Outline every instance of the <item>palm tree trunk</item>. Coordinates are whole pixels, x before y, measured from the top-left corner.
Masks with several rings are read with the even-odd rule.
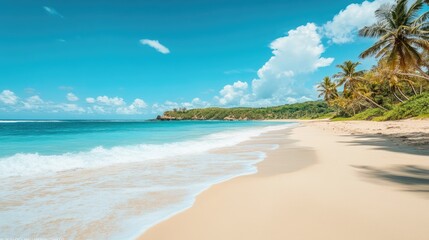
[[[397,89],[402,96],[407,100],[409,100],[409,98],[403,93],[399,87],[397,87]]]
[[[418,94],[416,90],[411,81],[407,81],[411,88],[412,88],[414,95],[418,95]]]
[[[367,100],[376,106],[386,111],[388,110],[382,106],[378,104],[374,101],[368,97],[363,95],[360,93],[358,93],[359,95]]]
[[[393,94],[402,104],[404,101],[396,95],[395,91],[393,91]]]
[[[429,81],[429,77],[428,75],[424,73],[424,71],[421,70],[418,72],[422,71],[423,73],[421,73],[422,75],[410,73],[396,73],[403,76],[408,76],[421,78]]]
[[[407,79],[403,79],[403,81],[406,81],[411,88],[414,94],[414,95],[418,95],[418,94],[411,80]]]

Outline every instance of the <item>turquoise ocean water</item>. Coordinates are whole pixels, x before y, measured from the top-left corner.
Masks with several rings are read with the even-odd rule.
[[[268,122],[181,121],[177,122],[142,121],[21,121],[5,120],[0,122],[0,179],[2,186],[0,193],[0,238],[53,238],[132,239],[150,227],[174,214],[191,206],[197,194],[215,183],[240,175],[256,172],[255,164],[263,159],[267,150],[275,148],[274,145],[253,145],[239,144],[268,131],[290,127],[290,123]]]

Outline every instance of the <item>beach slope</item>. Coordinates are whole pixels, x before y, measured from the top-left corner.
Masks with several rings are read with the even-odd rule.
[[[257,174],[237,178],[214,186],[198,196],[193,207],[149,229],[140,239],[149,240],[173,239],[178,240],[203,239],[207,240],[244,239],[282,239],[330,239],[367,239],[399,239],[418,240],[429,239],[429,157],[427,149],[416,146],[402,145],[380,134],[354,134],[336,129],[333,124],[308,122],[292,129],[270,132],[252,140],[257,143],[277,143],[280,147],[267,153],[267,159],[259,164]],[[421,121],[422,129],[429,130],[428,121]]]

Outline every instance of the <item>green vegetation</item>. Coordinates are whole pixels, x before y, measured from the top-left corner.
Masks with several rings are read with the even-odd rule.
[[[424,4],[429,2],[420,0],[410,3],[406,0],[397,0],[395,4],[383,4],[375,13],[378,21],[373,25],[365,27],[358,32],[363,37],[378,38],[374,45],[361,53],[359,57],[364,58],[374,55],[378,60],[377,65],[368,70],[358,70],[359,62],[346,61],[342,64],[336,66],[341,70],[332,77],[325,77],[318,87],[320,94],[324,99],[336,112],[335,120],[395,120],[414,117],[421,118],[428,116],[429,93],[429,76],[428,72],[429,62],[429,12],[424,11]],[[337,88],[342,88],[342,92],[338,92]]]
[[[404,119],[409,118],[416,118],[420,119],[429,118],[429,93],[425,93],[420,95],[412,97],[406,102],[395,105],[391,110],[385,111],[381,109],[377,108],[369,108],[351,117],[341,117],[335,116],[332,120],[336,121],[347,120],[373,120],[377,121],[396,120]]]
[[[429,93],[425,93],[411,98],[407,101],[398,105],[394,106],[393,109],[387,112],[382,116],[376,118],[376,120],[396,120],[414,117],[424,118],[424,116],[429,116]]]
[[[164,113],[163,119],[204,120],[251,120],[274,119],[305,119],[328,118],[333,116],[333,109],[328,106],[328,104],[322,101],[314,101],[312,102],[299,103],[273,107],[259,108],[215,108],[193,109],[189,110],[183,109],[168,111]]]

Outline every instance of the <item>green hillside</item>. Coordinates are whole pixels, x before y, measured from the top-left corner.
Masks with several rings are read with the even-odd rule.
[[[163,116],[159,116],[158,119],[163,120],[253,120],[276,119],[313,119],[325,117],[330,117],[334,111],[332,110],[325,101],[312,101],[310,102],[291,104],[273,107],[257,108],[246,108],[242,107],[236,108],[208,108],[185,110],[187,109],[175,109],[170,111],[166,111]]]

